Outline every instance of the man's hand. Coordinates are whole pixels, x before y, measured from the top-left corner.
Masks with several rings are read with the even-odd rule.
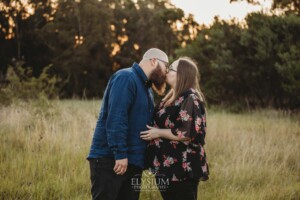
[[[116,160],[115,163],[114,169],[113,169],[117,175],[122,175],[126,172],[128,164],[128,159],[126,158],[124,159]]]

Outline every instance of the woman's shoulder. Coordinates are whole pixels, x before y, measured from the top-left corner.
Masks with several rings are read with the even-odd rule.
[[[183,98],[184,100],[188,100],[197,101],[204,102],[200,99],[202,98],[200,97],[198,92],[195,89],[191,88],[190,89],[186,91],[183,93],[182,94],[179,98]]]
[[[205,110],[205,104],[197,92],[193,89],[192,88],[191,92],[187,93],[189,94],[185,96],[183,102],[182,100],[182,105],[185,107],[194,107],[200,110]]]

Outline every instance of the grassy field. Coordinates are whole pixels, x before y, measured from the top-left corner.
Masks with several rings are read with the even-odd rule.
[[[76,200],[91,199],[90,194],[89,165],[85,158],[88,152],[100,105],[100,101],[54,101],[48,102],[47,100],[28,103],[16,103],[8,107],[0,107],[0,200],[21,199],[69,199]],[[218,110],[209,110],[208,123],[207,143],[206,147],[211,174],[209,182],[201,182],[199,186],[198,200],[207,200],[224,199],[233,200],[300,200],[300,117],[285,112],[270,110],[259,110],[241,114],[233,114]],[[161,198],[157,191],[142,191],[140,200],[157,200]]]

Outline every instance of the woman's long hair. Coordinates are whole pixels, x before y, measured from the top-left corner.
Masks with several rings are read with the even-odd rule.
[[[198,68],[196,64],[191,58],[187,57],[183,57],[179,58],[179,61],[177,69],[177,78],[176,87],[174,91],[172,88],[164,98],[163,101],[167,102],[166,103],[165,105],[170,105],[175,100],[184,92],[191,88],[195,90],[197,95],[202,102],[205,103],[205,99],[203,94],[200,88],[199,82],[200,80],[200,74]]]

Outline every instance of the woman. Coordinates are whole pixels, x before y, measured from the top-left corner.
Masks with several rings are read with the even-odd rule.
[[[166,83],[172,87],[170,91],[160,103],[155,107],[154,127],[148,126],[149,130],[141,132],[141,138],[150,142],[147,148],[146,165],[156,176],[156,182],[164,200],[192,200],[197,199],[197,191],[199,180],[207,181],[209,172],[206,160],[206,154],[203,147],[205,143],[206,127],[206,114],[204,104],[204,98],[200,89],[199,82],[199,73],[196,65],[190,58],[180,58],[171,64],[166,77]],[[161,184],[167,184],[164,188]]]

